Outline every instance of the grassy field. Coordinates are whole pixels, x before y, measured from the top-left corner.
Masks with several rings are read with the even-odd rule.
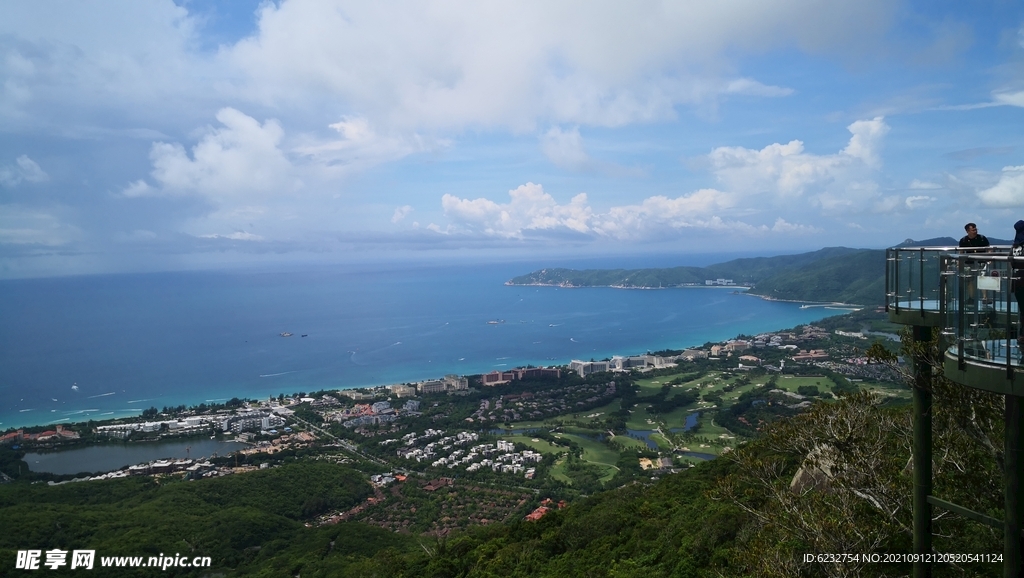
[[[553,479],[566,483],[571,484],[571,479],[565,474],[565,465],[566,457],[564,457],[558,459],[552,467],[550,473]]]
[[[562,439],[571,440],[583,448],[583,452],[582,459],[601,467],[604,471],[600,478],[602,482],[609,480],[614,476],[618,469],[616,464],[619,458],[619,453],[601,442],[579,435],[567,433],[557,433],[555,436]]]
[[[786,375],[782,375],[778,380],[776,386],[778,388],[796,393],[799,387],[804,386],[817,386],[820,392],[827,392],[836,385],[832,380],[824,376],[816,377],[807,377]]]
[[[612,438],[627,451],[648,449],[648,446],[642,441],[623,435],[619,435]]]
[[[545,440],[537,438],[533,438],[528,435],[507,435],[500,438],[515,443],[520,443],[526,445],[536,451],[543,453],[555,454],[567,451],[567,448],[555,445]]]
[[[693,405],[677,409],[665,414],[661,414],[659,418],[663,425],[663,429],[683,428],[685,426],[687,418],[694,413],[690,408],[697,407],[694,405]]]
[[[638,403],[632,410],[626,421],[626,425],[627,429],[644,430],[650,430],[655,429],[659,426],[654,416],[646,411],[650,404],[644,403]]]

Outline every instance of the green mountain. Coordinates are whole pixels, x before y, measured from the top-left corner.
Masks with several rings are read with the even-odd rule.
[[[839,302],[871,305],[883,303],[884,293],[884,251],[838,247],[831,247],[812,252],[794,255],[738,259],[705,267],[686,267],[600,270],[544,269],[513,278],[506,284],[513,285],[546,285],[568,287],[667,288],[689,286],[704,286],[707,279],[730,279],[736,284],[752,287],[749,293],[777,299],[823,302]]]

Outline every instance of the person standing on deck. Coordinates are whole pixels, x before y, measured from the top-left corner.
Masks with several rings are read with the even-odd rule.
[[[967,223],[964,227],[967,234],[959,240],[959,248],[980,248],[989,247],[990,243],[986,236],[978,234],[977,224],[973,223]]]
[[[959,247],[967,250],[963,252],[982,252],[984,248],[990,247],[990,243],[986,236],[978,234],[977,225],[972,222],[966,224],[964,228],[967,234],[959,240]],[[968,299],[968,303],[972,303],[974,299],[975,287],[973,283],[969,283],[967,287]],[[968,259],[967,264],[971,264],[974,262]],[[987,294],[983,293],[983,299]]]
[[[1011,285],[1017,303],[1018,319],[1018,323],[1017,342],[1019,347],[1024,347],[1024,331],[1021,330],[1021,313],[1024,312],[1024,220],[1019,220],[1014,224],[1015,234],[1010,254],[1010,272],[1012,281]]]

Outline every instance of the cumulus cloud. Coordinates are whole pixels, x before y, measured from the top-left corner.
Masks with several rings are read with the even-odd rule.
[[[199,195],[214,199],[242,198],[289,191],[298,184],[292,173],[292,165],[279,146],[284,133],[279,123],[269,119],[263,124],[233,108],[223,108],[215,115],[222,127],[206,129],[205,134],[191,150],[191,154],[179,143],[156,142],[151,146],[150,157],[153,167],[151,175],[157,186],[152,186],[143,180],[133,182],[121,191],[122,196],[133,197],[164,195]]]
[[[1024,165],[1020,166],[1009,166],[1003,168],[998,182],[993,186],[978,192],[978,196],[983,204],[994,207],[1019,207],[1024,205]]]
[[[837,209],[856,208],[877,195],[877,187],[869,178],[881,164],[880,150],[889,127],[881,116],[873,119],[856,121],[847,127],[852,135],[846,147],[835,154],[821,155],[805,152],[803,141],[795,140],[785,144],[775,143],[758,150],[741,147],[717,147],[707,157],[711,170],[726,189],[746,197],[767,193],[774,194],[784,199],[793,199],[812,194],[823,209]]]
[[[589,205],[586,194],[581,193],[573,197],[567,205],[561,205],[538,184],[528,183],[509,192],[509,203],[499,203],[485,198],[463,199],[447,194],[441,200],[446,215],[453,223],[451,232],[477,233],[485,236],[514,239],[545,235],[567,235],[583,238],[625,240],[649,240],[677,236],[684,231],[709,230],[748,234],[765,234],[772,233],[797,234],[818,233],[820,229],[810,226],[790,223],[779,217],[771,227],[764,225],[754,225],[717,214],[734,207],[736,200],[733,195],[713,189],[704,189],[674,198],[659,195],[646,198],[638,204],[611,207],[606,212],[596,212]],[[441,231],[433,226],[428,229]]]
[[[732,207],[734,203],[733,196],[714,189],[702,189],[690,194],[674,198],[659,195],[644,199],[639,205],[630,205],[613,207],[606,213],[598,216],[595,220],[595,230],[602,235],[623,239],[640,239],[651,236],[659,236],[667,232],[690,228],[722,229],[731,227],[742,229],[747,226],[738,223],[724,221],[713,212]]]
[[[543,191],[543,186],[531,182],[509,191],[510,203],[500,204],[485,198],[462,199],[446,193],[442,198],[442,207],[446,215],[458,225],[490,235],[512,238],[521,238],[526,232],[569,230],[579,233],[587,233],[591,231],[589,224],[592,214],[585,193],[581,193],[572,198],[568,205],[559,205],[552,196]]]
[[[48,175],[42,170],[38,164],[26,155],[22,155],[16,158],[14,165],[0,166],[0,185],[11,187],[16,186],[24,182],[35,183],[43,182],[49,179]]]

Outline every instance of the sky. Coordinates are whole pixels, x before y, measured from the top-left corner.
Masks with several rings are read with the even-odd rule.
[[[830,246],[881,248],[907,240],[962,235],[965,222],[976,221],[982,234],[1008,240],[1024,211],[1024,9],[1013,1],[966,2],[878,0],[584,1],[453,2],[428,0],[381,2],[316,1],[16,0],[0,3],[0,278],[395,259],[488,260],[667,253],[796,252]]]

